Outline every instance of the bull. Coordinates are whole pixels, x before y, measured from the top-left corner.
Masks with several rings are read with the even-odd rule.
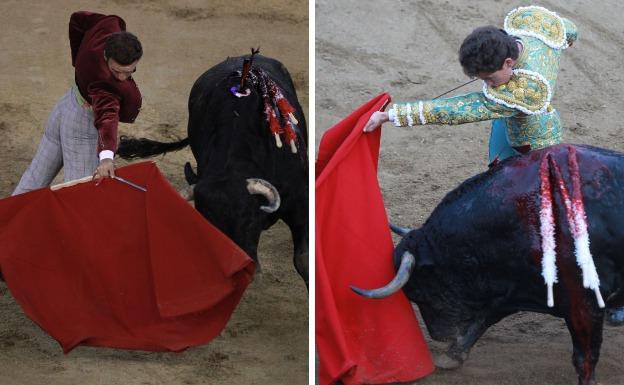
[[[393,228],[403,236],[392,254],[398,273],[390,283],[380,289],[366,290],[352,287],[359,294],[373,298],[382,298],[402,289],[409,299],[417,304],[429,334],[434,340],[450,342],[447,351],[436,364],[448,368],[457,368],[467,359],[470,349],[489,327],[507,316],[520,311],[540,312],[563,318],[572,337],[573,349],[572,359],[580,385],[595,385],[595,367],[599,359],[605,310],[620,307],[624,302],[624,177],[624,154],[587,146],[558,145],[508,159],[484,173],[474,176],[446,195],[421,227],[413,230]],[[575,257],[575,228],[570,221],[571,201],[567,195],[575,178],[580,188],[593,260],[599,279],[599,288],[595,292],[584,287],[583,275]],[[547,195],[551,197],[557,277],[550,305],[542,267],[544,260],[543,205]],[[570,152],[576,152],[576,173],[569,161]],[[545,164],[550,165],[543,176]]]
[[[164,143],[151,140],[122,137],[117,154],[126,159],[142,158],[180,149],[190,144],[197,166],[197,174],[187,162],[184,171],[194,197],[196,209],[208,220],[226,234],[257,263],[257,249],[261,232],[281,219],[289,226],[294,246],[294,265],[300,275],[308,285],[308,193],[307,130],[306,123],[290,74],[284,65],[275,59],[258,55],[253,49],[252,55],[229,58],[209,69],[198,78],[191,89],[189,100],[188,138],[172,143]],[[292,136],[284,138],[284,129],[288,129]],[[291,106],[291,110],[284,110],[283,105]]]

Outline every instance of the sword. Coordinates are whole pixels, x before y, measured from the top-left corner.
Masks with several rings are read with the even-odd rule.
[[[444,94],[439,95],[432,99],[433,100],[435,100],[449,93],[467,85],[479,79],[475,77],[469,81],[448,91],[443,93]]]
[[[120,182],[128,185],[139,190],[144,191],[142,192],[147,192],[147,190],[146,188],[136,184],[123,178],[117,176],[113,176],[112,178]]]

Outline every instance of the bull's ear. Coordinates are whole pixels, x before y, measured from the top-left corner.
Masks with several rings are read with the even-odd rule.
[[[431,267],[434,265],[434,261],[430,252],[429,252],[422,247],[419,247],[418,253],[416,256],[416,268],[421,269],[419,268],[424,268]]]
[[[434,261],[433,256],[430,251],[426,240],[421,229],[414,229],[405,234],[400,243],[395,249],[395,264],[396,262],[396,258],[400,258],[402,250],[409,250],[415,257],[415,269],[419,269],[434,266]]]

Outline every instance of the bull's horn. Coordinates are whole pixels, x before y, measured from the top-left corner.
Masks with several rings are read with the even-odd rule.
[[[275,187],[270,183],[265,180],[256,178],[248,178],[247,181],[247,189],[250,194],[259,194],[264,196],[268,201],[270,205],[261,206],[260,209],[268,213],[272,213],[278,210],[281,203],[281,199],[279,193]]]
[[[401,259],[401,263],[398,271],[392,281],[385,286],[381,288],[369,290],[361,289],[351,285],[351,289],[358,294],[368,298],[384,298],[389,296],[401,289],[406,284],[409,279],[415,263],[415,258],[409,251],[405,251]]]
[[[391,223],[390,224],[390,228],[393,232],[397,234],[397,235],[404,236],[411,231],[411,229],[397,226]]]

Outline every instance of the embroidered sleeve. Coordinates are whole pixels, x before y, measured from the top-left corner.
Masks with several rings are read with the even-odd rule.
[[[577,40],[578,36],[577,29],[576,25],[573,22],[566,18],[562,18],[565,27],[566,37],[567,44],[570,45]]]
[[[513,116],[519,112],[517,110],[488,100],[481,91],[448,98],[431,100],[420,101],[413,103],[394,104],[389,115],[392,121],[395,126],[409,126],[429,124],[437,124],[456,125],[460,124],[494,119]]]
[[[512,108],[529,115],[538,114],[546,111],[552,96],[550,85],[546,79],[537,72],[520,69],[515,69],[509,82],[497,87],[489,87],[484,83],[483,88],[483,92],[486,98],[495,103],[503,105]]]
[[[557,49],[565,49],[568,45],[566,30],[566,26],[562,18],[555,13],[548,10],[542,7],[533,6],[527,7],[519,7],[509,12],[504,21],[504,29],[510,34],[516,36],[530,36],[540,40],[552,48]]]

